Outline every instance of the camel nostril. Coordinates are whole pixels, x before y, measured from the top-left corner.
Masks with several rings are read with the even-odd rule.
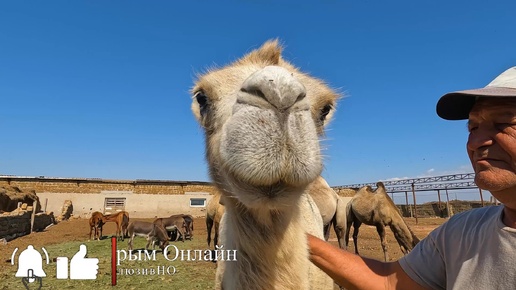
[[[240,91],[251,95],[257,96],[267,101],[268,101],[263,92],[257,88],[241,88]]]
[[[306,96],[306,92],[301,92],[303,93],[300,93],[296,99],[295,103],[302,101]]]

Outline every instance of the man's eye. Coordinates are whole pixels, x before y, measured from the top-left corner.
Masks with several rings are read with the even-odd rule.
[[[470,133],[474,131],[479,127],[475,126],[469,126],[468,128],[468,132],[470,132]]]
[[[516,126],[515,124],[507,123],[496,123],[494,124],[495,128],[496,128],[501,131],[505,130],[507,128],[512,126]]]

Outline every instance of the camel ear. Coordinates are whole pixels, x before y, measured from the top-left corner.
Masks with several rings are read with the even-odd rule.
[[[278,65],[281,58],[282,47],[279,43],[279,39],[273,39],[267,41],[259,48],[251,52],[245,56],[239,61],[240,63],[255,62],[259,62],[266,63],[270,65]]]

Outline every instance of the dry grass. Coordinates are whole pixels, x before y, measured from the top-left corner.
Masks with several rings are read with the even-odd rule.
[[[78,250],[80,244],[85,243],[88,248],[88,258],[99,258],[99,273],[96,280],[56,280],[55,275],[55,263],[51,261],[49,265],[42,265],[47,275],[43,280],[43,289],[111,289],[110,258],[111,242],[109,238],[99,241],[88,241],[89,230],[86,219],[80,219],[62,222],[50,228],[44,232],[36,233],[13,240],[6,245],[0,245],[0,289],[24,289],[20,278],[14,278],[17,268],[17,259],[14,266],[10,264],[10,257],[14,249],[19,248],[16,256],[30,244],[42,253],[41,249],[43,245],[48,252],[51,260],[58,256],[65,256],[70,259]],[[156,261],[127,261],[121,262],[120,268],[129,269],[150,269],[163,266],[174,266],[177,272],[173,275],[146,275],[118,276],[117,288],[126,289],[186,289],[212,289],[215,273],[215,263],[203,261],[168,261],[158,251]],[[375,228],[363,225],[360,229],[359,238],[359,248],[361,255],[381,260],[383,256],[379,239]],[[171,242],[182,250],[207,250],[206,229],[203,218],[195,218],[195,234],[192,241],[180,242]],[[420,219],[417,226],[414,219],[406,219],[409,225],[419,238],[423,238],[434,228],[443,223],[445,219]],[[387,230],[388,236],[390,257],[394,260],[403,256],[391,232]],[[108,223],[104,229],[104,235],[115,233],[114,223]],[[135,243],[135,249],[144,248],[146,241],[142,238],[136,238]],[[127,240],[118,244],[118,249],[127,249]],[[333,232],[330,239],[331,244],[338,245]],[[353,243],[351,240],[349,250],[353,251]]]

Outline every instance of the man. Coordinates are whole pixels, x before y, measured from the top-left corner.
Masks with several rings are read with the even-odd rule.
[[[516,289],[516,67],[512,67],[501,74],[484,88],[450,93],[442,96],[437,105],[437,113],[442,119],[453,120],[468,119],[469,136],[467,143],[467,152],[475,172],[475,183],[482,189],[488,191],[504,205],[486,207],[472,210],[454,216],[447,222],[433,231],[408,254],[398,261],[385,263],[371,259],[363,258],[337,248],[312,236],[308,237],[312,262],[326,272],[339,284],[350,289]]]

